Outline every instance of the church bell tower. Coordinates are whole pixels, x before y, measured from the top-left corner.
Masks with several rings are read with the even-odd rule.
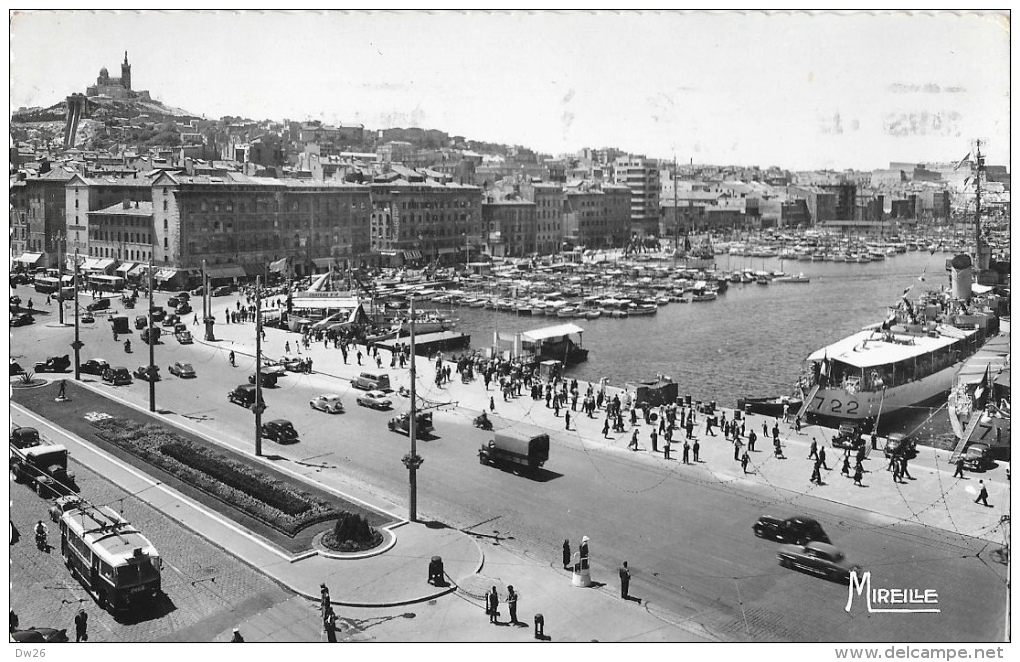
[[[130,91],[131,87],[131,67],[128,61],[128,55],[126,50],[125,53],[125,57],[121,67],[121,81],[124,88]]]

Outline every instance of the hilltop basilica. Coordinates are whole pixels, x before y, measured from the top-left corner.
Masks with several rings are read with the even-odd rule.
[[[111,78],[108,71],[105,67],[101,69],[95,85],[87,87],[85,96],[92,97],[102,96],[117,99],[141,98],[146,100],[150,99],[148,91],[137,91],[131,89],[131,66],[128,61],[128,54],[125,50],[125,57],[121,67],[121,78]]]

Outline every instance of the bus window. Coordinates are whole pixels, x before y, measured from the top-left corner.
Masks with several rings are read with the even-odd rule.
[[[128,586],[157,579],[159,578],[159,572],[148,559],[140,563],[130,563],[126,565],[120,566],[116,569],[117,576],[116,583],[119,586]]]
[[[112,583],[114,582],[114,568],[104,561],[99,561],[99,565],[100,571],[101,576],[106,579]]]

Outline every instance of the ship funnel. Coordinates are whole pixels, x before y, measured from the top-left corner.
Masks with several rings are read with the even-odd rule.
[[[958,299],[967,300],[971,298],[972,293],[973,275],[973,264],[969,255],[963,254],[959,254],[949,261],[951,275],[952,297]]]

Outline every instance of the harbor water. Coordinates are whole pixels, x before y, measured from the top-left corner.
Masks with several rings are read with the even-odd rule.
[[[452,312],[460,320],[458,330],[472,334],[472,348],[489,347],[494,331],[513,332],[572,322],[584,329],[583,346],[590,350],[589,360],[567,370],[567,376],[594,382],[605,376],[611,385],[620,386],[629,381],[654,379],[657,374],[667,375],[678,382],[681,394],[690,394],[696,399],[717,401],[721,406],[733,406],[743,396],[792,395],[809,353],[883,319],[910,286],[909,298],[949,283],[945,265],[950,253],[907,252],[869,263],[810,262],[717,255],[717,270],[778,270],[810,277],[810,283],[733,284],[713,302],[671,303],[659,307],[656,315],[626,318],[564,319],[546,316],[531,317],[486,309],[459,307]],[[897,427],[914,433],[941,447],[952,443],[952,435],[944,409],[924,423],[939,404],[905,414]]]

